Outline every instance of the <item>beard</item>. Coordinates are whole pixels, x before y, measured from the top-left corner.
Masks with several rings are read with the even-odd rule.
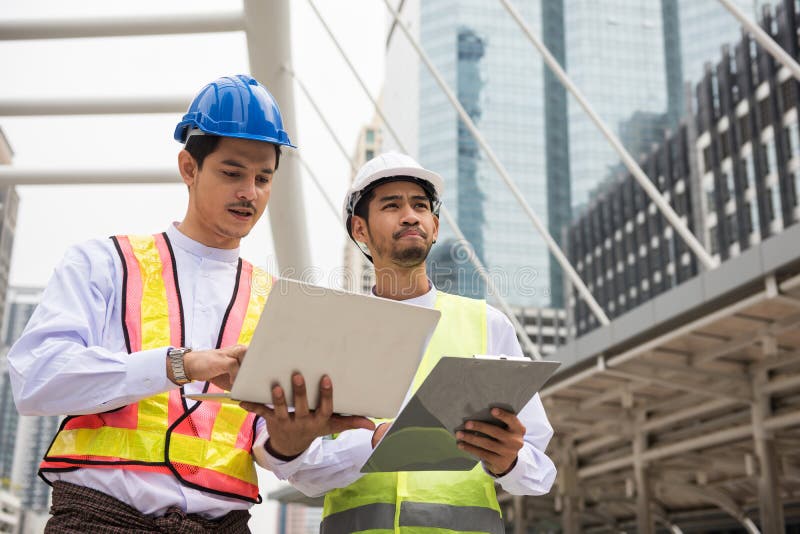
[[[415,267],[421,264],[425,261],[432,246],[433,242],[426,242],[423,244],[414,245],[401,249],[393,248],[391,255],[392,260],[398,265],[405,268]]]

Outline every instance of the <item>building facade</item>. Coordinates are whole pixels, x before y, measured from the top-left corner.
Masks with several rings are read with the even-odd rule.
[[[745,33],[734,47],[723,47],[721,59],[715,66],[707,65],[704,77],[696,87],[697,111],[684,119],[674,132],[666,134],[664,140],[641,159],[641,166],[684,221],[715,258],[723,262],[799,220],[798,193],[800,189],[800,137],[797,112],[798,97],[797,82]],[[622,174],[603,188],[569,229],[569,258],[609,316],[614,318],[698,273],[698,262],[630,175]],[[796,58],[796,15],[781,4],[774,11],[766,8],[760,24]],[[599,325],[583,301],[571,294],[569,302],[577,336]]]

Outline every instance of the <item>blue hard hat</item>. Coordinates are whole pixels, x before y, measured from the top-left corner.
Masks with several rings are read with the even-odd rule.
[[[185,142],[191,129],[196,128],[205,133],[221,136],[256,140],[296,148],[291,142],[288,135],[284,130],[280,110],[274,98],[265,87],[252,77],[245,75],[237,75],[229,77],[222,77],[206,85],[197,95],[173,133],[176,141]]]

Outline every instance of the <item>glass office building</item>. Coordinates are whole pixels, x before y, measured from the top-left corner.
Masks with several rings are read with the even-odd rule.
[[[419,4],[419,38],[424,48],[539,217],[547,224],[552,210],[569,210],[568,197],[562,206],[548,202],[548,182],[545,129],[545,85],[542,60],[500,3],[476,1],[426,0]],[[419,65],[418,155],[422,163],[442,174],[446,182],[445,202],[478,256],[490,271],[498,290],[514,305],[549,305],[551,300],[549,256],[545,245],[491,163],[475,141],[424,66]],[[458,292],[472,296],[482,296],[487,289],[466,260],[465,252],[452,241],[453,234],[443,219],[441,240],[431,259],[439,258],[433,276],[445,274],[458,279]],[[541,1],[516,1],[517,7],[536,32],[541,33]]]

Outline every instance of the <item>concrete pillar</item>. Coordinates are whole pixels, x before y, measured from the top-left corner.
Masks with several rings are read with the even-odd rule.
[[[650,482],[648,479],[646,465],[643,459],[643,455],[647,448],[647,434],[641,428],[646,418],[644,413],[637,413],[635,419],[633,427],[634,431],[633,436],[633,458],[634,476],[636,491],[636,518],[637,528],[636,532],[640,534],[655,534],[655,529],[653,516],[650,509],[651,493]]]
[[[525,534],[527,531],[527,523],[526,519],[524,497],[516,494],[513,498],[514,522],[513,520],[514,531],[513,529],[514,534]]]
[[[577,472],[577,455],[573,443],[569,442],[562,447],[562,457],[559,468],[559,486],[558,490],[562,497],[562,529],[565,534],[580,534],[581,530],[580,511],[580,503],[581,497]]]
[[[282,68],[284,64],[291,65],[291,31],[290,0],[244,0],[245,25],[251,74],[268,88],[280,106],[284,127],[293,143],[298,144],[299,133],[296,127],[293,82],[291,76]],[[276,255],[282,276],[303,279],[308,273],[307,269],[312,266],[308,242],[304,197],[298,158],[282,156],[276,179],[273,184],[269,208],[269,213]]]
[[[759,370],[752,377],[754,401],[751,408],[751,418],[753,427],[754,445],[759,467],[758,490],[761,530],[765,534],[784,534],[785,526],[778,473],[778,464],[775,450],[774,433],[764,428],[764,420],[771,415],[770,395],[761,390],[769,381],[768,370]],[[777,352],[777,345],[774,337],[766,337],[762,342],[762,347],[766,357],[773,357]]]

